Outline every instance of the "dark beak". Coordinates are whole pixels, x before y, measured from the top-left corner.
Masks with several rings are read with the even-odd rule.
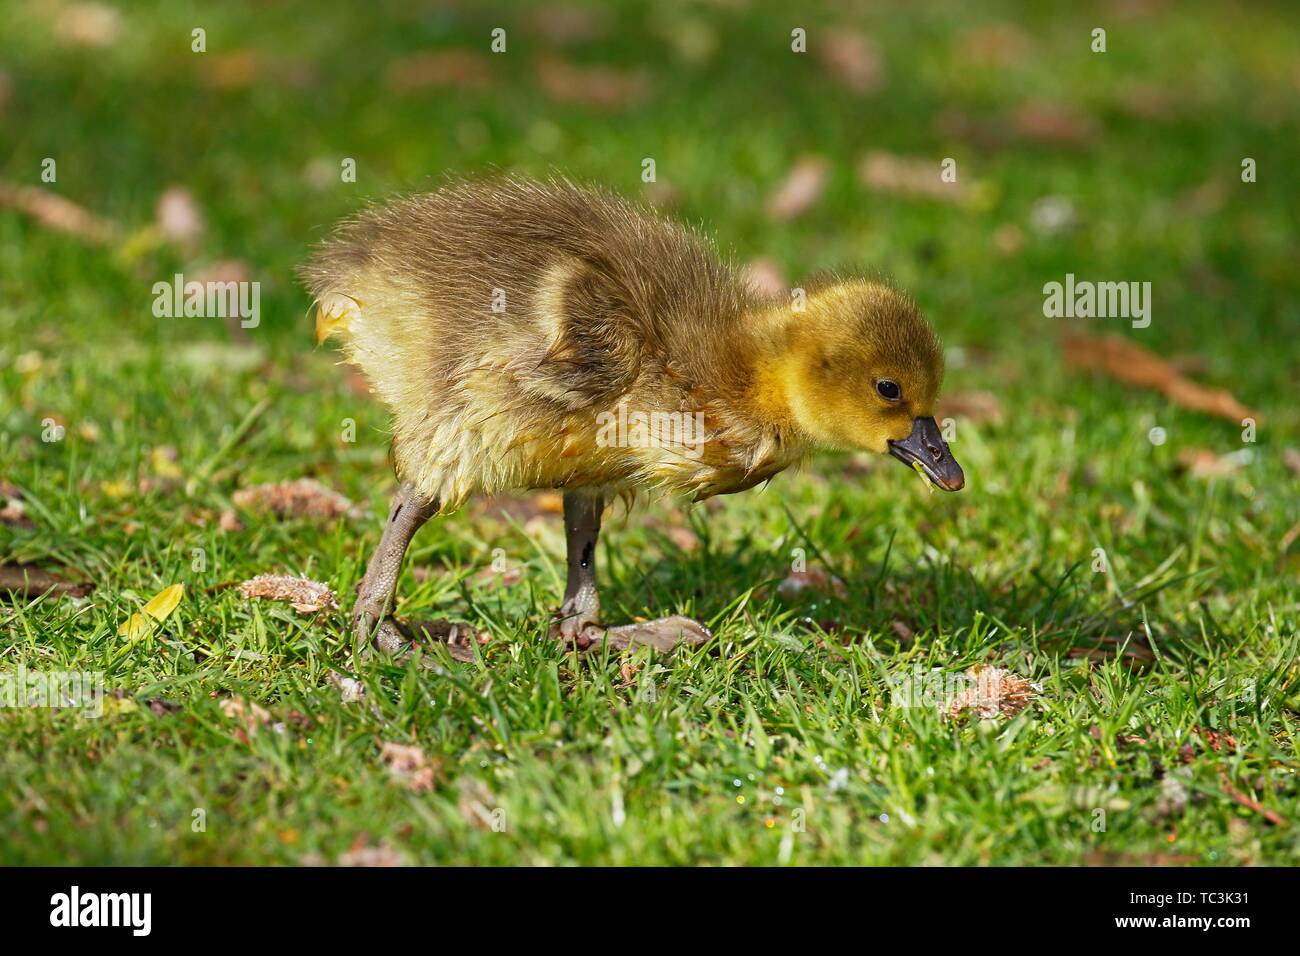
[[[932,482],[943,490],[958,491],[964,487],[964,473],[953,457],[933,417],[919,417],[914,420],[912,434],[904,441],[888,442],[891,455],[910,466],[915,462]]]

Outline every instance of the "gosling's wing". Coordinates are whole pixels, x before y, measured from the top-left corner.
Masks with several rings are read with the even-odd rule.
[[[647,339],[647,329],[617,278],[597,263],[571,256],[553,264],[541,278],[533,300],[533,319],[539,333],[537,350],[514,363],[515,378],[526,391],[560,403],[569,409],[603,408],[614,404],[634,386],[650,343]]]

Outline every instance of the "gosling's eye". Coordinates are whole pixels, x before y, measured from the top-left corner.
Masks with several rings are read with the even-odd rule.
[[[898,384],[891,380],[880,380],[876,382],[876,390],[881,397],[888,401],[896,401],[900,399],[901,395],[901,390]]]

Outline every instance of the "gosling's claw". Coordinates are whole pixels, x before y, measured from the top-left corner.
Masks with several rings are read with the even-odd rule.
[[[631,646],[649,646],[663,652],[668,652],[684,645],[696,646],[705,643],[713,637],[712,632],[703,624],[681,614],[658,619],[607,628],[602,635],[606,644],[613,649],[618,650]]]

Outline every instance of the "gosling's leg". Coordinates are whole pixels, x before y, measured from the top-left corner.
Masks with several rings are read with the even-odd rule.
[[[405,482],[393,499],[381,540],[358,587],[352,618],[355,649],[363,652],[372,638],[377,647],[389,654],[395,654],[407,648],[408,641],[391,615],[394,604],[396,586],[403,558],[413,536],[438,509],[438,502],[419,493],[413,483]]]
[[[564,601],[555,618],[553,632],[557,637],[582,649],[586,649],[599,634],[600,606],[595,579],[596,547],[605,499],[600,492],[580,491],[565,491],[563,498],[563,513],[566,537],[567,579]]]
[[[568,491],[563,498],[568,573],[564,603],[557,614],[553,630],[557,637],[583,650],[602,640],[616,649],[642,643],[665,651],[683,643],[698,644],[710,640],[711,634],[703,624],[679,615],[638,623],[606,628],[599,623],[600,607],[595,578],[596,548],[604,499],[600,492]]]

